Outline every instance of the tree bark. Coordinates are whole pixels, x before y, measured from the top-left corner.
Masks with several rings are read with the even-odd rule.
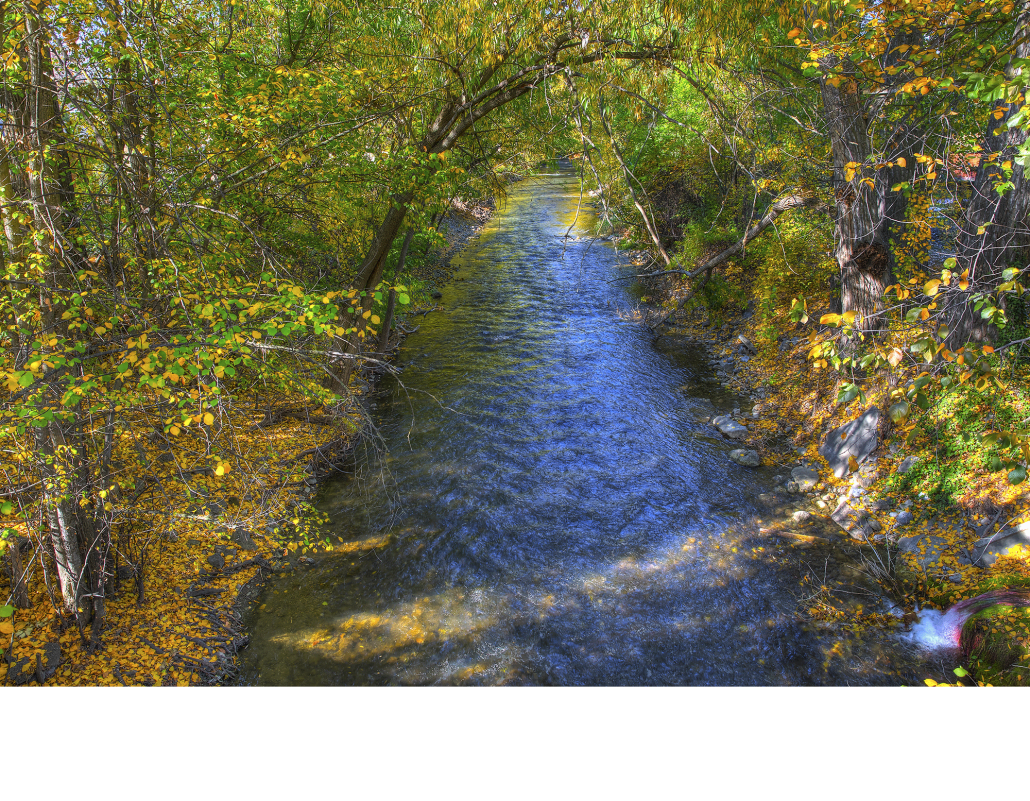
[[[83,565],[80,540],[77,529],[71,475],[73,471],[64,454],[65,440],[58,424],[52,423],[45,428],[34,429],[38,453],[41,458],[44,508],[55,558],[56,568],[65,610],[81,620],[83,615],[79,610],[79,599],[83,589],[82,584]]]
[[[833,159],[833,188],[836,207],[835,224],[835,257],[840,269],[842,311],[856,311],[855,327],[862,332],[877,333],[885,326],[877,314],[884,308],[883,294],[891,279],[889,249],[884,210],[884,193],[876,184],[886,178],[870,168],[872,150],[857,83],[845,65],[839,84],[834,86],[824,77],[821,88]]]

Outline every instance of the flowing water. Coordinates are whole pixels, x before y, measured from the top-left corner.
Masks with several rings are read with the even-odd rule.
[[[876,637],[862,643],[818,635],[795,621],[799,571],[794,559],[758,535],[756,496],[772,487],[772,470],[740,468],[726,458],[731,446],[703,418],[741,403],[719,387],[702,349],[672,337],[657,341],[626,312],[634,299],[614,277],[634,271],[613,247],[588,237],[594,218],[580,200],[576,176],[561,172],[524,181],[458,260],[459,270],[437,310],[427,315],[400,352],[401,381],[390,380],[375,412],[382,448],[367,448],[355,475],[327,483],[318,502],[342,542],[316,566],[281,578],[268,587],[249,623],[253,641],[243,656],[242,681],[263,684],[737,684],[910,684],[917,661],[900,646]]]

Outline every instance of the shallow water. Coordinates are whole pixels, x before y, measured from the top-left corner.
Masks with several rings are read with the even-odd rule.
[[[743,404],[720,388],[700,347],[672,337],[653,342],[648,330],[631,319],[632,298],[615,276],[636,271],[612,246],[588,238],[593,215],[579,204],[579,185],[574,175],[563,173],[524,180],[460,258],[457,278],[401,350],[401,381],[390,380],[375,413],[383,441],[368,445],[354,476],[332,481],[322,490],[319,505],[344,543],[312,569],[279,578],[267,589],[249,623],[253,641],[243,656],[242,681],[263,684],[424,684],[445,683],[601,685],[672,684],[911,684],[920,663],[897,639],[836,642],[794,622],[800,568],[756,530],[757,496],[771,487],[772,470],[739,468],[726,457],[732,445],[699,418]]]

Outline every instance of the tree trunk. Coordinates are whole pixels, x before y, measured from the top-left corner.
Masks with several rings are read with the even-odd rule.
[[[12,597],[13,605],[22,608],[29,608],[30,604],[25,577],[27,557],[31,560],[31,540],[24,537],[14,537],[9,542],[9,566],[11,579]]]
[[[971,296],[981,292],[992,292],[1001,282],[1001,274],[1007,266],[1025,267],[1030,235],[1026,219],[1030,208],[1030,189],[1024,169],[1014,159],[1028,138],[1024,123],[1008,129],[1008,121],[1023,109],[1026,97],[1021,93],[1013,99],[998,101],[990,117],[970,198],[961,223],[957,250],[958,272],[968,271],[969,289],[964,292],[952,285],[945,296],[946,321],[949,329],[948,344],[954,350],[972,341],[980,342],[992,340],[995,332],[974,307]],[[1013,59],[1026,59],[1030,54],[1030,9],[1025,5],[1019,16],[1013,39]],[[1018,75],[1021,69],[1011,64],[1006,71],[1010,79]],[[1000,195],[996,187],[1007,181],[1012,185]],[[1006,176],[1005,163],[1011,166],[1011,176]],[[1001,113],[1000,120],[994,117],[997,112]]]
[[[822,96],[832,149],[834,198],[836,206],[835,225],[835,256],[840,269],[842,311],[856,311],[855,327],[862,332],[878,333],[885,324],[878,314],[883,308],[883,294],[891,279],[888,239],[884,218],[884,193],[876,184],[886,179],[870,166],[872,151],[857,83],[846,69],[837,86],[822,80]]]
[[[389,343],[393,318],[395,311],[397,296],[396,289],[390,288],[389,298],[384,318],[382,322],[378,350],[379,354],[385,354]],[[396,283],[397,278],[401,275],[405,267],[406,258],[414,233],[413,229],[409,229],[404,240],[397,265],[394,271],[393,282]]]
[[[82,582],[83,567],[80,540],[76,524],[75,501],[71,481],[72,467],[64,457],[65,440],[58,424],[52,423],[45,428],[34,429],[38,453],[41,458],[43,499],[48,527],[54,551],[59,583],[65,610],[81,619],[79,608],[79,599],[83,589]]]

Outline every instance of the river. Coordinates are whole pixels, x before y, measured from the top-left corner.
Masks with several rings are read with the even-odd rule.
[[[459,272],[400,352],[400,379],[387,379],[374,414],[380,437],[366,440],[354,474],[326,482],[317,501],[340,544],[313,567],[274,579],[248,622],[252,642],[242,655],[241,680],[248,684],[323,685],[433,684],[666,685],[902,684],[918,681],[919,660],[887,636],[841,639],[799,623],[795,616],[802,572],[796,553],[758,535],[756,498],[771,488],[773,470],[743,468],[728,460],[729,444],[703,418],[743,403],[718,384],[702,348],[674,338],[657,341],[632,316],[633,296],[614,278],[629,271],[625,257],[609,244],[589,238],[594,214],[580,200],[578,179],[568,171],[523,180],[456,262]]]

